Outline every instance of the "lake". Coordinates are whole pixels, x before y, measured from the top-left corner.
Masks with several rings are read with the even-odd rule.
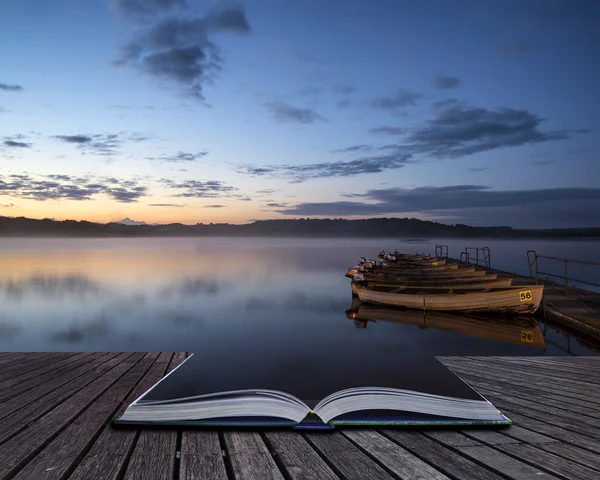
[[[362,321],[345,312],[353,306],[349,282],[343,275],[347,267],[356,264],[360,256],[375,257],[379,249],[434,253],[436,243],[449,245],[449,256],[458,257],[465,246],[489,246],[493,267],[524,274],[528,271],[526,251],[533,248],[540,254],[562,256],[600,261],[598,241],[483,240],[459,239],[415,242],[387,239],[202,238],[87,239],[26,239],[4,238],[0,240],[0,351],[194,351],[205,357],[259,355],[288,362],[290,368],[299,368],[309,351],[334,359],[369,361],[386,352],[402,351],[406,355],[529,355],[596,354],[596,350],[582,345],[574,338],[542,324],[544,350],[538,344],[518,341],[523,327],[508,327],[515,342],[494,333],[495,325],[488,323],[469,331],[458,319],[431,318],[428,324],[412,312],[403,317],[396,312],[378,322]],[[598,272],[576,272],[593,281]]]

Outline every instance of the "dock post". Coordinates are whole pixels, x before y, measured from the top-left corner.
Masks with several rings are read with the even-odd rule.
[[[564,268],[565,286],[565,295],[568,296],[568,269],[567,264],[568,266],[568,261],[565,257],[564,262]]]

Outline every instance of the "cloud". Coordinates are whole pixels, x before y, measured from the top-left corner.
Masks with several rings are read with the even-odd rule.
[[[532,49],[533,44],[530,40],[524,39],[519,40],[505,45],[504,49],[508,52],[512,53],[519,54],[523,53]]]
[[[19,148],[29,148],[33,145],[30,143],[20,142],[12,140],[4,140],[4,145],[8,147]]]
[[[168,203],[164,203],[162,204],[149,204],[149,206],[154,207],[175,207],[179,208],[184,207],[187,205],[185,204],[178,204]]]
[[[18,91],[22,91],[25,89],[20,85],[12,84],[7,84],[0,82],[0,90],[5,91],[17,92]]]
[[[404,129],[400,127],[390,126],[378,126],[380,127],[375,127],[370,129],[369,131],[370,133],[379,134],[394,135],[398,135],[404,133]]]
[[[568,139],[572,131],[562,130],[544,132],[539,129],[544,119],[526,110],[519,110],[511,108],[500,108],[493,110],[468,106],[463,103],[452,103],[449,107],[437,109],[435,117],[427,122],[423,128],[418,129],[410,134],[402,146],[407,152],[441,158],[455,158],[504,147],[512,147],[543,142]]]
[[[447,76],[438,75],[433,78],[433,83],[436,88],[444,90],[456,88],[459,85],[460,81],[457,77]]]
[[[284,178],[296,183],[302,182],[311,179],[333,177],[343,177],[352,176],[369,173],[378,173],[387,170],[400,168],[407,164],[410,159],[410,155],[399,153],[394,153],[387,155],[371,156],[349,161],[323,162],[310,164],[290,165],[270,165],[264,168],[245,165],[239,166],[238,173],[246,174],[256,176],[266,175],[276,178]]]
[[[155,15],[155,21],[147,20],[142,24],[146,27],[136,31],[132,40],[121,48],[120,57],[114,62],[114,66],[128,66],[153,77],[166,80],[184,87],[189,95],[204,101],[203,85],[216,72],[222,68],[223,60],[220,49],[211,39],[212,35],[218,33],[228,33],[249,34],[251,29],[242,7],[232,7],[214,11],[204,16],[196,16],[188,10],[185,17],[166,17]],[[143,12],[147,16],[174,6],[183,6],[185,3],[172,0],[154,0],[143,5],[152,7]],[[143,2],[130,0],[126,2],[121,0],[121,11],[126,3],[125,11],[133,13]]]
[[[117,11],[125,15],[138,16],[153,15],[159,13],[163,13],[178,7],[187,7],[188,5],[185,0],[112,0],[112,7]]]
[[[204,181],[190,180],[181,182],[177,182],[169,179],[161,179],[161,183],[167,187],[172,189],[183,190],[183,192],[173,195],[174,197],[193,198],[213,198],[227,196],[237,190],[235,187],[228,185],[223,182],[214,180],[212,181]]]
[[[398,89],[396,93],[388,96],[384,96],[375,98],[370,101],[370,105],[374,108],[382,110],[393,111],[416,105],[417,101],[423,98],[421,94],[402,89]]]
[[[432,215],[454,216],[457,220],[474,219],[483,224],[521,224],[526,227],[537,221],[541,224],[556,225],[552,212],[558,210],[564,213],[559,220],[566,224],[569,220],[566,210],[578,211],[577,222],[583,225],[598,225],[597,212],[600,208],[600,188],[554,188],[531,190],[493,190],[489,187],[478,185],[456,185],[443,187],[393,188],[368,190],[362,197],[366,201],[343,201],[323,203],[302,203],[292,207],[280,210],[279,213],[297,216],[353,216],[396,215],[408,212],[419,212]],[[503,219],[502,223],[498,223],[499,218]],[[542,218],[536,218],[538,213]],[[355,197],[362,196],[356,193]]]
[[[33,177],[27,174],[13,174],[9,175],[0,175],[0,194],[15,197],[40,201],[65,199],[72,200],[90,200],[94,197],[101,194],[107,195],[117,201],[123,203],[134,203],[141,197],[147,195],[147,187],[138,184],[137,180],[120,180],[113,178],[85,176],[79,177],[64,175],[50,175]]]
[[[471,167],[473,168],[468,168],[469,171],[474,172],[478,172],[485,171],[490,169],[490,167]]]
[[[279,191],[281,190],[271,189],[264,189],[256,191],[256,193],[263,195],[269,195]]]
[[[67,143],[77,145],[82,153],[90,153],[105,156],[116,155],[124,143],[129,142],[139,142],[147,140],[148,138],[138,133],[120,132],[116,134],[87,134],[65,135],[56,135],[51,138]]]
[[[270,102],[265,104],[265,106],[271,113],[274,118],[281,122],[293,122],[305,124],[309,124],[318,121],[325,121],[325,119],[313,110],[309,108],[301,108],[292,106],[284,102]]]
[[[227,207],[225,205],[217,204],[212,204],[210,205],[204,205],[204,208],[223,208]]]
[[[206,156],[209,152],[207,150],[203,150],[196,153],[191,153],[181,152],[181,151],[176,154],[169,156],[162,156],[155,159],[151,158],[151,159],[169,163],[176,163],[193,162],[198,160]]]
[[[356,145],[334,150],[331,152],[338,153],[345,153],[361,151],[369,151],[373,149],[372,145],[367,145],[363,144],[361,145]]]
[[[287,203],[271,202],[270,202],[265,205],[266,207],[270,207],[283,208],[287,206]]]

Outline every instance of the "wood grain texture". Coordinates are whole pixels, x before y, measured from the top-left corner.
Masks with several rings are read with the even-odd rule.
[[[405,431],[397,429],[383,429],[382,432],[394,441],[408,450],[414,455],[439,469],[448,476],[468,480],[501,480],[503,477],[456,453],[456,450],[449,448],[418,432],[414,431]]]
[[[323,456],[327,458],[332,467],[345,478],[354,480],[379,479],[383,479],[394,478],[389,473],[365,453],[351,442],[339,432],[325,433],[309,433],[305,436],[310,442]]]
[[[591,469],[578,463],[565,458],[529,445],[504,445],[499,447],[503,451],[509,454],[514,458],[533,464],[540,465],[543,470],[571,479],[589,480],[598,477],[599,472]]]
[[[425,462],[416,457],[411,453],[374,430],[351,430],[344,432],[344,435],[360,446],[366,452],[372,457],[401,478],[407,480],[447,480],[448,477]]]
[[[284,478],[259,433],[251,431],[225,431],[224,436],[227,449],[228,458],[235,476],[236,480],[255,479],[272,479],[283,480]]]
[[[327,464],[302,436],[296,432],[292,431],[275,431],[271,432],[266,432],[264,435],[272,450],[279,459],[289,478],[296,480],[309,480],[315,478],[326,480],[333,480],[339,478]]]
[[[112,368],[99,377],[95,381],[64,401],[58,406],[20,432],[9,440],[0,446],[0,477],[11,475],[21,468],[53,438],[76,418],[78,414],[86,408],[108,388],[130,369],[132,365],[125,363],[132,353],[123,353],[108,361]]]
[[[182,480],[202,480],[206,479],[225,480],[228,478],[217,431],[184,431],[182,435],[181,454],[181,459],[179,477]]]

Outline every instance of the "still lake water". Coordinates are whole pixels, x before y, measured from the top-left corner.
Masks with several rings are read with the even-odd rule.
[[[476,332],[454,331],[420,324],[413,315],[374,322],[356,322],[345,315],[352,303],[349,280],[342,274],[362,256],[375,257],[379,249],[434,253],[436,243],[449,245],[449,255],[457,258],[465,246],[488,246],[491,250],[492,267],[527,274],[526,250],[535,249],[541,254],[600,261],[598,241],[483,240],[429,240],[419,243],[390,239],[303,239],[263,238],[100,239],[24,239],[0,238],[0,351],[194,351],[206,358],[260,354],[291,367],[302,365],[307,352],[326,352],[328,358],[349,361],[367,361],[387,352],[401,351],[405,355],[562,355],[568,349],[575,354],[598,354],[564,333],[542,325],[546,350],[536,344],[519,343],[520,328],[516,327],[516,343],[498,340],[498,335],[477,336]],[[586,279],[599,281],[597,272],[573,271]]]

